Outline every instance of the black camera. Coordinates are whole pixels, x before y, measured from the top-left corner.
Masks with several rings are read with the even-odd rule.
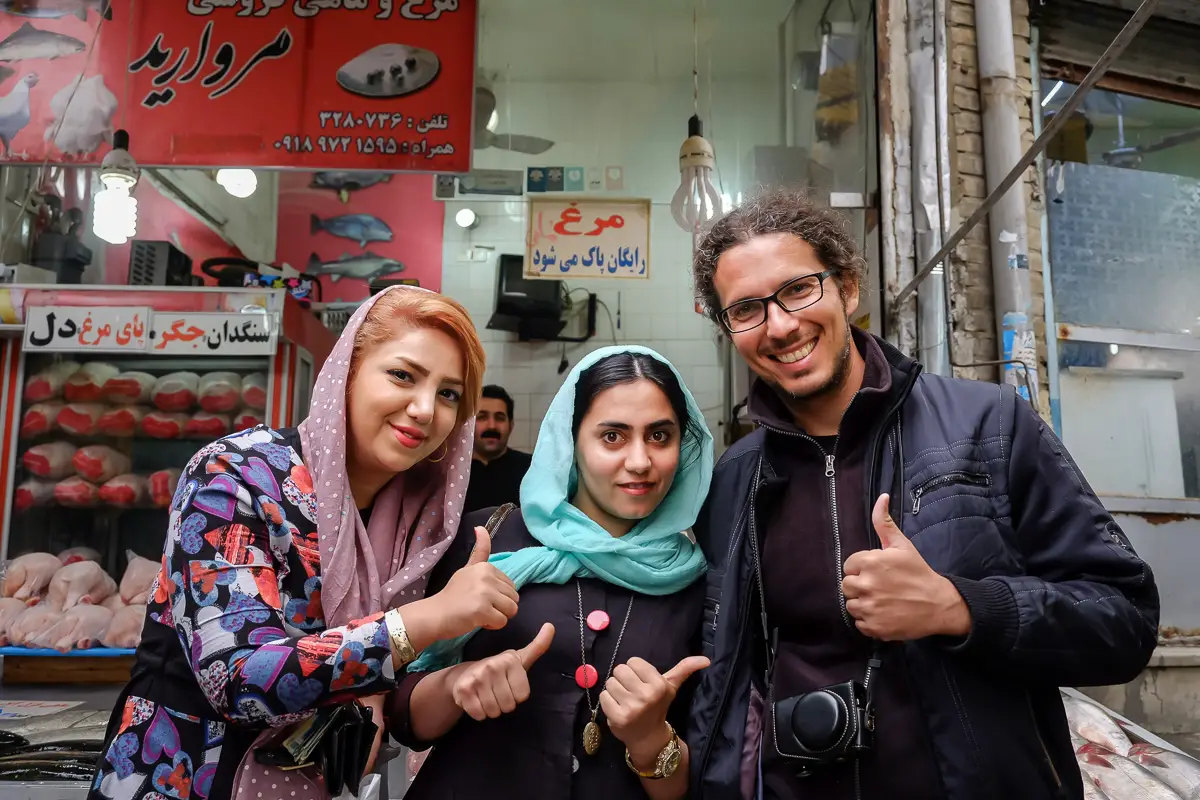
[[[867,693],[860,682],[850,681],[775,701],[771,703],[772,729],[775,748],[780,755],[798,761],[801,775],[809,774],[814,768],[851,760],[872,747],[874,719]]]

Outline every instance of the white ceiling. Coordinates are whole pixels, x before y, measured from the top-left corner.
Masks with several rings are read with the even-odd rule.
[[[779,72],[778,29],[793,4],[791,0],[481,0],[480,68],[496,75],[497,81],[570,82],[625,82],[690,80],[693,63],[693,8],[697,14],[700,78],[706,81],[710,57],[713,80],[771,79]]]

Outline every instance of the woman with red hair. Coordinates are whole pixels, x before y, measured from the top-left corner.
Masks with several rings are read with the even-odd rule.
[[[513,582],[486,561],[488,544],[435,595],[424,597],[429,573],[455,538],[468,480],[475,412],[485,368],[484,352],[465,309],[440,293],[395,286],[369,299],[355,312],[316,380],[310,414],[297,428],[276,430],[261,425],[209,443],[193,456],[176,487],[162,561],[132,674],[111,718],[90,798],[305,798],[329,796],[326,783],[309,770],[284,770],[263,754],[305,724],[318,709],[361,701],[382,730],[382,702],[406,667],[430,643],[479,628],[500,629],[518,610]],[[360,768],[347,764],[338,766],[355,788]]]

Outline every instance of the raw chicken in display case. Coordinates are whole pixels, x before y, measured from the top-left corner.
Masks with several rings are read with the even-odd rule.
[[[23,554],[4,565],[0,591],[0,645],[67,652],[100,646],[107,640],[124,642],[122,648],[135,648],[140,638],[141,624],[134,619],[139,614],[144,618],[146,605],[158,571],[158,562],[129,552],[124,555],[127,565],[119,583],[94,559],[80,556],[79,550],[74,548],[57,555],[41,552]],[[121,624],[112,632],[114,620]]]
[[[233,431],[260,424],[266,415],[268,361],[265,357],[217,358],[85,356],[73,353],[68,357],[50,354],[27,355],[16,455],[17,463],[0,595],[0,646],[60,652],[98,647],[126,649],[137,645],[152,584],[157,576],[170,508],[181,472],[199,447]],[[53,554],[82,548],[95,555],[68,563]]]

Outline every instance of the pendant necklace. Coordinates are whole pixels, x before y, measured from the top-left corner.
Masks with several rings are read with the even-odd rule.
[[[590,756],[598,751],[601,739],[601,734],[597,719],[600,708],[598,697],[595,705],[592,704],[590,689],[598,683],[599,675],[595,667],[587,662],[585,634],[584,630],[585,618],[583,607],[581,584],[577,578],[576,583],[580,627],[581,649],[581,666],[576,672],[576,682],[584,690],[591,716],[584,728],[582,740],[585,753]],[[607,676],[611,678],[619,649],[631,612],[634,598],[632,594],[613,652]],[[595,631],[602,631],[609,626],[609,617],[603,610],[597,610],[587,615],[586,620],[588,627]]]

